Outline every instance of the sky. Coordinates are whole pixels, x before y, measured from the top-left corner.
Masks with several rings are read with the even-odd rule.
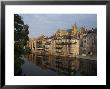
[[[95,28],[97,27],[97,15],[95,14],[19,14],[22,18],[24,22],[25,25],[26,23],[29,27],[29,37],[37,37],[43,35],[48,36],[48,37],[53,35],[58,29],[62,29],[65,30],[70,29],[72,28],[72,24],[73,26],[76,22],[76,24],[79,28],[83,26],[84,26],[88,29]]]

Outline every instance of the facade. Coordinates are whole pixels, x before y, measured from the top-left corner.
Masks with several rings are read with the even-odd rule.
[[[71,41],[70,50],[71,57],[72,55],[75,56],[79,55],[79,48],[80,48],[79,44],[79,40],[77,39],[73,39],[69,41]]]
[[[45,54],[46,55],[52,55],[53,49],[52,51],[53,46],[52,43],[52,39],[50,38],[46,38],[46,42],[44,47],[46,48],[44,48]]]
[[[40,55],[48,55],[46,56],[50,55],[59,56],[71,57],[75,57],[79,55],[85,56],[89,55],[93,56],[91,55],[96,55],[97,53],[97,29],[88,30],[84,28],[86,27],[82,27],[79,29],[75,23],[73,27],[72,25],[72,29],[64,30],[62,30],[58,29],[58,30],[53,36],[49,37],[41,36],[38,38],[30,39],[27,46],[32,50],[32,52],[38,53]]]
[[[97,34],[96,29],[93,29],[89,31],[84,34],[82,34],[82,38],[80,38],[80,55],[86,56],[89,55],[96,55],[97,53]]]
[[[31,37],[27,43],[27,48],[28,46],[31,50],[31,52],[35,52],[36,50],[36,39],[34,38],[32,39]]]

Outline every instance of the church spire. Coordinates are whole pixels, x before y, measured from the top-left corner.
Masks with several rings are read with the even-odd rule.
[[[75,29],[77,30],[77,26],[75,21],[74,28]]]
[[[76,23],[76,21],[74,25],[72,25],[72,34],[76,35],[78,30]]]

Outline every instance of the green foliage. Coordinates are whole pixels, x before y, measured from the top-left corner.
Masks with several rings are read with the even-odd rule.
[[[30,54],[31,53],[31,49],[28,47],[26,47],[25,50],[25,54]]]
[[[19,70],[21,66],[24,62],[22,59],[23,59],[23,55],[26,53],[26,47],[25,47],[27,44],[28,39],[29,41],[28,33],[29,35],[29,29],[28,31],[29,26],[26,24],[25,26],[23,19],[22,21],[22,17],[20,15],[16,14],[14,14],[14,69],[15,67],[14,71],[15,69],[15,74],[16,74],[18,70]]]

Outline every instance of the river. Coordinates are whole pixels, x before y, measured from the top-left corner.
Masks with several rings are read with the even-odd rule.
[[[82,59],[73,58],[67,57],[55,56],[41,55],[33,54],[29,54],[31,55],[26,55],[24,58],[25,63],[23,64],[21,68],[22,68],[22,72],[21,76],[97,76],[97,62],[96,60]]]

